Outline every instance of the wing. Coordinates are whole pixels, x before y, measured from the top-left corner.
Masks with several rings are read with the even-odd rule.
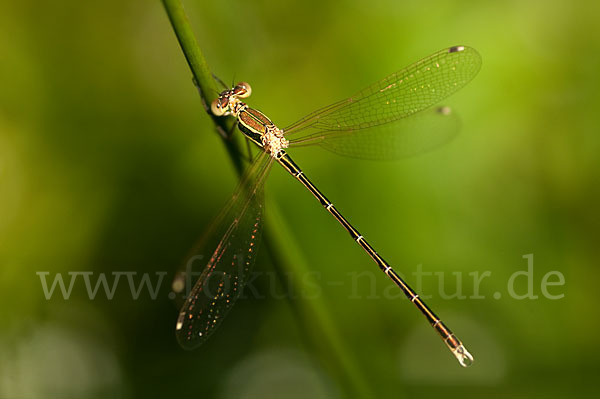
[[[313,145],[318,145],[336,154],[356,158],[376,160],[393,160],[411,156],[434,149],[452,140],[456,135],[459,129],[459,120],[449,107],[436,107],[421,112],[410,118],[406,118],[384,125],[361,130],[359,134],[348,134],[348,132],[331,132],[327,134],[319,133],[297,140],[291,140],[289,145],[295,147]]]
[[[240,295],[249,277],[255,258],[261,232],[263,207],[262,192],[264,181],[272,164],[272,158],[265,152],[261,152],[245,173],[239,185],[231,199],[198,244],[186,259],[185,268],[176,275],[173,284],[173,290],[177,295],[188,291],[178,317],[176,327],[176,335],[180,345],[186,349],[192,349],[200,345],[215,331]],[[195,265],[201,265],[201,272],[194,271]],[[210,255],[209,259],[203,258],[204,254]]]
[[[297,139],[321,132],[325,136],[343,131],[350,133],[357,130],[369,128],[402,119],[427,109],[444,99],[468,83],[479,71],[481,64],[481,57],[475,49],[464,46],[455,46],[437,52],[391,75],[359,92],[351,97],[318,110],[295,123],[284,130],[287,136]]]

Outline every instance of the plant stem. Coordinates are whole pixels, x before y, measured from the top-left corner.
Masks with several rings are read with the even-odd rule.
[[[351,349],[347,347],[335,325],[330,312],[323,300],[323,296],[314,292],[314,287],[318,285],[301,251],[296,244],[296,240],[277,205],[271,200],[266,207],[267,212],[264,242],[273,261],[276,270],[283,281],[287,281],[292,284],[291,292],[298,293],[295,299],[290,301],[303,336],[313,348],[326,368],[339,382],[345,397],[350,398],[373,398],[368,384],[353,358]]]
[[[373,397],[367,383],[351,355],[352,351],[346,347],[321,296],[310,299],[301,296],[295,301],[291,301],[296,315],[299,320],[299,327],[303,329],[303,336],[308,338],[315,354],[338,382],[346,397],[357,398],[369,398]],[[310,271],[295,241],[276,204],[271,202],[268,207],[270,216],[266,218],[264,241],[279,275],[283,276],[287,272],[292,276],[295,292],[304,292],[314,284],[304,277],[310,275]],[[213,78],[201,50],[198,45],[180,0],[162,0],[165,9],[200,92],[205,109],[209,111],[207,105],[215,98],[211,94],[217,92]],[[221,134],[230,156],[239,174],[243,170],[238,143]],[[209,112],[220,133],[228,131],[227,118],[216,118]]]
[[[209,93],[217,93],[215,83],[205,59],[198,45],[180,0],[163,0],[164,6],[174,30],[179,43],[197,84],[201,91],[201,95],[206,104],[211,103],[205,99],[211,100]]]
[[[202,52],[197,42],[182,4],[180,0],[162,0],[164,6],[176,36],[193,75],[194,82],[199,90],[202,102],[206,112],[210,115],[222,138],[225,146],[237,172],[241,175],[243,168],[242,160],[239,155],[240,151],[238,142],[231,139],[227,133],[230,131],[232,125],[228,122],[228,118],[218,118],[210,112],[210,103],[215,99],[218,92],[212,75]]]

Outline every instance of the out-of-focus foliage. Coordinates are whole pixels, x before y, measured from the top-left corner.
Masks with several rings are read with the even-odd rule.
[[[586,397],[594,391],[591,382],[598,374],[597,310],[599,203],[598,127],[600,51],[599,6],[595,1],[301,1],[185,1],[185,6],[210,66],[224,81],[251,81],[254,95],[247,101],[283,127],[317,108],[347,96],[394,71],[444,47],[462,43],[480,50],[484,67],[474,81],[448,101],[461,117],[461,134],[444,148],[398,162],[372,162],[342,158],[317,148],[289,150],[311,178],[394,266],[417,288],[474,353],[476,364],[462,370],[421,317],[300,185],[276,167],[267,185],[267,195],[279,204],[320,285],[315,291],[330,307],[334,324],[377,395],[436,397]],[[173,333],[178,309],[169,298],[171,280],[182,258],[234,189],[236,177],[223,145],[204,112],[183,56],[159,1],[34,1],[2,2],[0,17],[0,397],[177,397],[256,398],[336,397],[340,389],[306,344],[265,251],[261,251],[252,287],[205,346],[191,353],[179,349]],[[51,299],[45,299],[43,281],[50,286],[59,273],[74,290],[65,300],[57,287]],[[111,286],[120,275],[112,300],[101,287],[92,300],[86,291],[86,277],[93,289],[102,272]],[[135,300],[128,284],[139,285],[145,272],[152,284],[163,281],[154,300],[144,287]],[[519,297],[529,290],[537,299]],[[460,290],[465,297],[447,298]]]

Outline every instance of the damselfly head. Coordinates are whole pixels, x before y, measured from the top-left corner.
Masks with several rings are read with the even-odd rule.
[[[252,92],[252,90],[250,84],[246,82],[241,82],[236,84],[236,85],[233,89],[233,94],[239,98],[246,98],[250,96]]]

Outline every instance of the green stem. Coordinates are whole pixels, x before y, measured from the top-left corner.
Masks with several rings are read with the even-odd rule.
[[[303,329],[303,336],[308,338],[320,360],[333,377],[338,381],[345,397],[360,398],[369,398],[373,397],[367,383],[351,355],[351,351],[345,345],[321,296],[309,299],[301,294],[296,301],[292,301],[292,305],[299,322],[299,327]],[[217,92],[213,78],[200,48],[197,43],[181,2],[177,0],[162,0],[175,33],[199,89],[205,108],[220,132],[236,170],[241,174],[242,168],[239,146],[236,141],[228,139],[224,132],[228,132],[227,118],[216,118],[210,113],[208,105],[214,99]],[[283,276],[285,271],[293,275],[294,292],[305,292],[315,285],[305,277],[310,275],[310,270],[278,208],[273,202],[268,205],[270,216],[266,219],[264,241],[278,273]]]
[[[213,115],[210,111],[210,104],[217,96],[218,91],[215,85],[215,82],[202,52],[198,45],[190,24],[182,4],[179,0],[162,0],[164,6],[176,36],[193,75],[194,82],[200,91],[201,99],[206,112],[210,115],[222,138],[231,159],[237,172],[241,175],[243,168],[242,160],[239,155],[240,151],[238,142],[229,138],[227,133],[231,128],[231,123],[228,122],[228,118],[219,118]]]
[[[352,355],[352,351],[347,347],[334,323],[330,312],[323,300],[323,296],[315,292],[315,288],[318,284],[313,277],[314,273],[309,267],[290,229],[276,203],[271,201],[266,206],[267,212],[264,242],[273,261],[276,270],[284,279],[286,271],[290,277],[287,281],[293,285],[291,292],[297,293],[296,297],[291,303],[303,335],[319,356],[321,361],[331,375],[335,377],[344,392],[343,397],[352,398],[370,398],[374,397],[364,376],[357,365]]]
[[[205,99],[212,100],[209,93],[217,93],[216,87],[207,63],[196,40],[184,10],[182,4],[179,0],[163,0],[164,6],[174,30],[179,43],[196,81],[201,91],[201,95],[206,104],[211,103]]]

